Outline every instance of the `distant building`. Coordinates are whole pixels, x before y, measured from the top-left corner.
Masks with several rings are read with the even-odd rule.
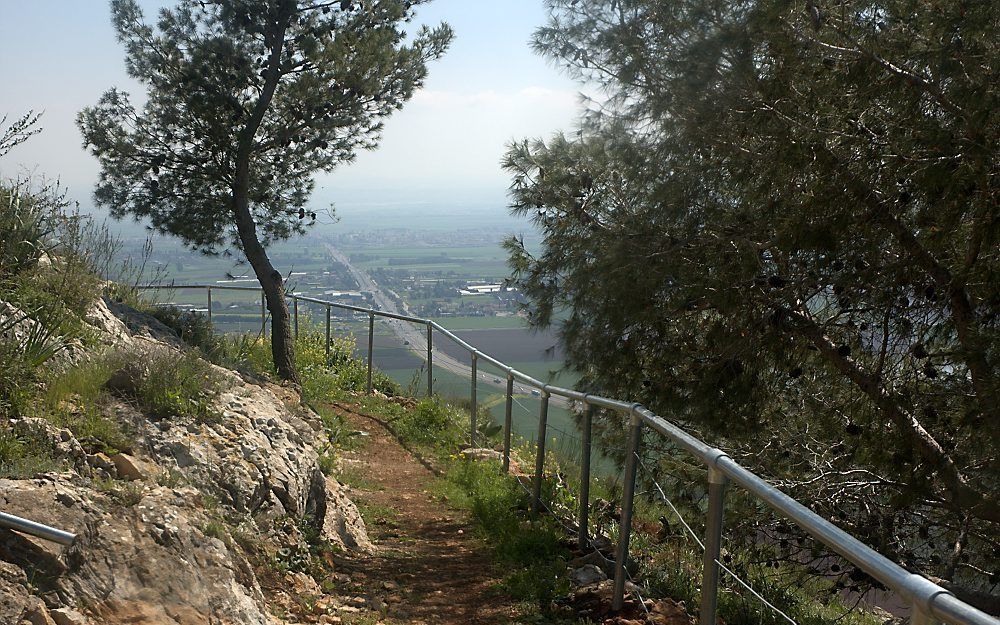
[[[348,291],[331,290],[323,292],[325,293],[323,294],[332,298],[345,299],[355,301],[363,301],[367,300],[367,293],[359,291]]]
[[[460,293],[464,295],[478,295],[494,293],[499,293],[504,291],[507,289],[501,284],[485,284],[481,285],[468,285],[465,289],[461,289]]]

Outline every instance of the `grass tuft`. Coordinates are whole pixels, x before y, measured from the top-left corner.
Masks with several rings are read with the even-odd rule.
[[[220,417],[212,406],[212,400],[224,386],[221,376],[193,350],[180,353],[166,350],[158,350],[148,354],[148,371],[137,383],[134,396],[152,417],[160,419],[175,417],[190,417],[201,423],[215,423]]]
[[[41,473],[61,470],[63,464],[53,455],[49,441],[25,434],[20,435],[8,430],[0,430],[0,477],[14,479],[26,479]]]

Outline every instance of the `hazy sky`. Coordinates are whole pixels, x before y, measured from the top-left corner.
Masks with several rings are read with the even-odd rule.
[[[420,8],[418,22],[446,21],[456,30],[456,39],[444,59],[431,65],[425,88],[387,122],[381,147],[375,152],[361,154],[355,163],[318,178],[316,203],[336,202],[340,210],[380,204],[417,204],[455,200],[502,206],[509,179],[498,166],[506,142],[516,138],[546,136],[559,129],[573,128],[580,88],[526,46],[532,31],[546,21],[542,0],[437,0]],[[72,197],[88,207],[97,172],[96,160],[83,150],[74,119],[80,108],[95,103],[103,92],[114,85],[137,95],[142,89],[125,75],[122,50],[110,26],[108,3],[103,0],[0,0],[0,113],[16,117],[29,109],[44,110],[43,133],[9,153],[0,163],[0,175],[11,176],[27,169],[65,181]],[[140,0],[149,17],[164,2]]]

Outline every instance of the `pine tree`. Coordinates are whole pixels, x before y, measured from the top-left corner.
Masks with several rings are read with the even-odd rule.
[[[706,0],[550,0],[551,21],[536,33],[534,47],[608,95],[590,107],[576,136],[516,142],[505,155],[515,211],[532,216],[544,235],[542,252],[533,256],[519,239],[507,241],[515,281],[530,298],[532,319],[541,326],[559,318],[569,360],[593,389],[636,400],[701,431],[896,560],[946,580],[974,601],[994,591],[1000,499],[1000,159],[998,3],[924,0],[758,0],[740,3]]]
[[[272,319],[272,353],[280,377],[296,381],[292,338],[282,276],[267,257],[268,244],[303,233],[316,215],[307,208],[315,174],[353,160],[358,150],[376,148],[384,119],[407,101],[425,78],[427,62],[442,56],[453,35],[449,27],[425,28],[409,39],[402,27],[425,0],[338,0],[333,2],[284,0],[182,0],[176,8],[161,10],[155,27],[146,24],[135,0],[111,0],[113,24],[126,52],[127,73],[146,87],[146,102],[138,111],[124,92],[113,88],[77,116],[84,142],[99,159],[101,172],[94,199],[118,218],[128,215],[147,219],[156,231],[177,236],[192,248],[208,254],[242,252],[261,284]]]

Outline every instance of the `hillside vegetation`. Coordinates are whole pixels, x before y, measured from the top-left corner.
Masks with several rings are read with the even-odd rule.
[[[326,553],[372,550],[362,518],[338,482],[324,474],[323,456],[342,433],[338,421],[325,418],[302,405],[297,391],[268,384],[266,374],[244,378],[212,361],[251,369],[254,359],[263,357],[261,342],[250,338],[228,341],[214,338],[202,319],[154,309],[169,326],[132,306],[144,307],[128,284],[142,269],[130,263],[114,264],[116,241],[103,227],[68,211],[57,186],[0,183],[0,493],[4,511],[76,533],[76,542],[69,548],[0,529],[0,623],[39,622],[151,623],[172,622],[272,623],[302,600],[295,577],[309,562],[319,563]],[[364,379],[345,342],[336,343],[332,352],[339,365],[310,374],[308,392],[351,391]],[[303,369],[315,368],[308,342],[303,342]],[[380,376],[378,385],[393,390]]]
[[[362,624],[384,599],[372,596],[367,612],[357,613],[343,594],[357,583],[340,572],[344,555],[372,553],[364,521],[380,523],[407,510],[357,509],[348,497],[370,479],[344,470],[343,453],[364,448],[365,441],[338,406],[376,415],[406,448],[435,467],[437,505],[465,510],[496,565],[500,580],[497,590],[522,623],[578,623],[582,614],[611,621],[642,614],[642,605],[631,597],[624,615],[607,615],[609,559],[618,530],[614,503],[621,493],[612,480],[595,482],[592,516],[593,551],[578,551],[570,526],[578,504],[573,462],[550,455],[544,491],[546,515],[532,519],[524,477],[515,467],[530,465],[531,449],[514,450],[514,475],[502,475],[492,450],[466,450],[465,411],[438,398],[419,401],[394,397],[401,389],[376,371],[376,397],[365,397],[366,369],[346,339],[334,339],[328,355],[322,334],[304,330],[295,349],[302,387],[278,387],[265,336],[216,336],[203,316],[145,304],[130,284],[142,266],[114,264],[115,238],[88,219],[67,212],[57,188],[19,183],[2,186],[2,281],[0,489],[6,511],[78,533],[77,543],[64,552],[55,545],[3,530],[0,545],[0,620],[55,615],[109,623],[155,623],[164,618],[216,619],[225,623],[297,622],[335,614]],[[687,623],[697,599],[698,559],[682,537],[660,523],[664,509],[650,498],[639,505],[632,572],[647,597],[673,597],[646,603],[655,608],[652,622]],[[801,623],[826,623],[845,614],[829,584],[787,566],[777,575],[761,575],[754,565],[759,552],[729,552],[729,563]],[[722,595],[721,615],[728,623],[754,625],[779,621],[732,587]],[[477,438],[496,449],[498,428],[483,422]],[[579,571],[603,570],[597,578],[581,580]],[[864,613],[852,613],[851,622],[868,622]]]

